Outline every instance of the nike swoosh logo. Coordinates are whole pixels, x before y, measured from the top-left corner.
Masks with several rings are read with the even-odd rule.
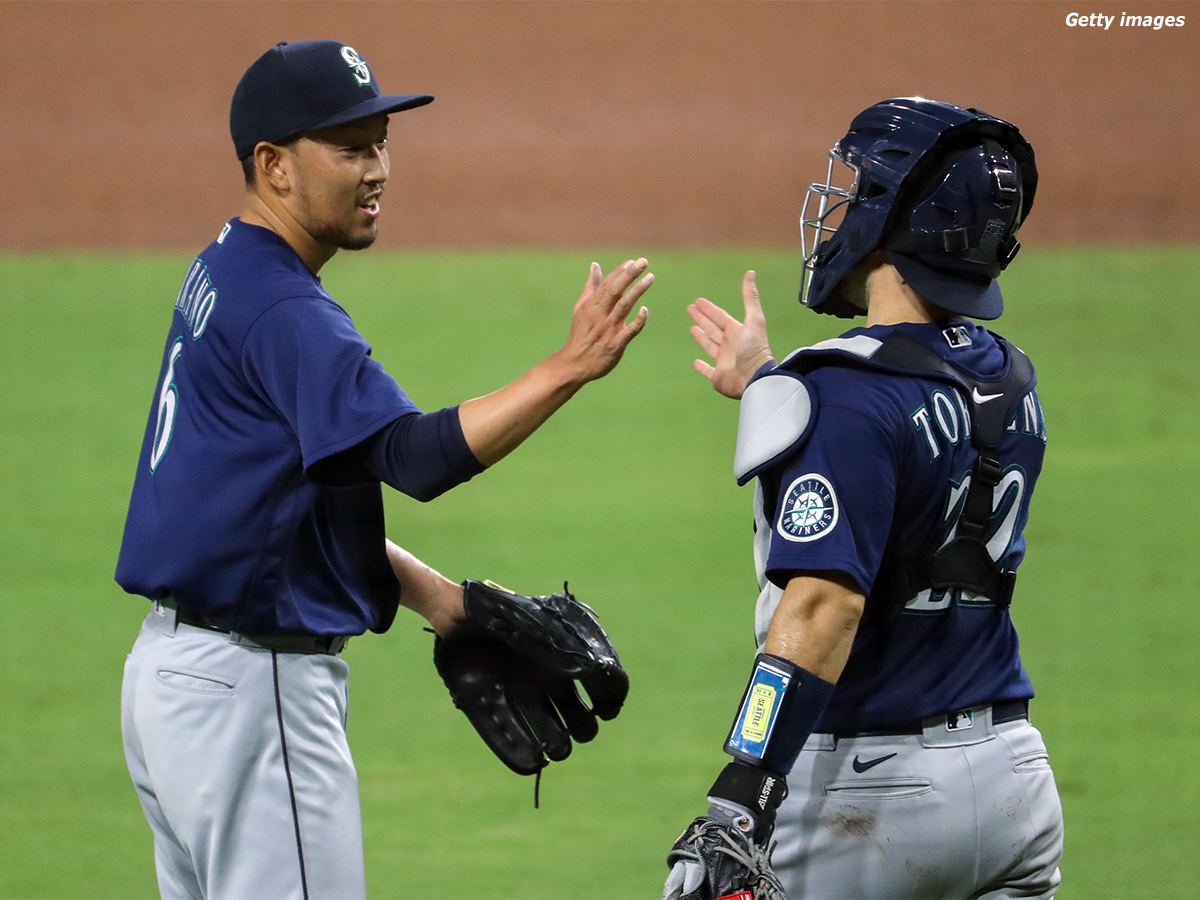
[[[852,762],[852,767],[856,773],[862,773],[894,757],[898,753],[892,753],[877,758],[861,762],[857,754]]]
[[[979,392],[978,388],[972,388],[972,397],[975,403],[979,404],[983,404],[995,399],[1002,397],[1003,393],[988,394],[984,395]]]

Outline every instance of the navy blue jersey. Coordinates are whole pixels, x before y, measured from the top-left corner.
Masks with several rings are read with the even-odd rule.
[[[876,588],[896,568],[920,564],[953,536],[977,454],[970,441],[970,400],[958,389],[936,378],[892,374],[854,365],[826,365],[805,376],[816,398],[817,416],[812,434],[799,450],[762,475],[764,518],[772,527],[765,577],[781,589],[797,571],[837,570],[853,577],[868,599],[846,668],[816,731],[846,733],[875,730],[981,704],[1033,696],[1019,656],[1017,635],[1007,610],[989,599],[962,591],[923,591],[904,605]],[[1024,556],[1029,501],[1042,466],[1046,438],[1044,420],[1035,390],[1024,396],[998,450],[1003,475],[993,494],[993,510],[984,539],[998,568],[1014,572]],[[898,330],[981,380],[999,380],[1008,370],[1007,353],[987,330],[973,323],[958,323],[950,330],[938,325],[908,324],[854,329],[842,337],[866,336],[880,340]]]
[[[348,634],[387,630],[397,610],[400,589],[386,557],[380,482],[367,478],[348,485],[322,484],[307,473],[314,464],[355,445],[399,417],[419,410],[377,361],[347,315],[283,239],[271,231],[233,220],[190,267],[178,296],[142,447],[115,577],[124,590],[158,600],[172,594],[178,604],[206,614],[226,628],[248,634]]]

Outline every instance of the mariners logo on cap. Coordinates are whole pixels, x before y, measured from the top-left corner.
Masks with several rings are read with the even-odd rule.
[[[782,537],[790,541],[803,542],[815,540],[826,534],[836,525],[838,517],[838,504],[834,490],[825,478],[813,472],[797,478],[787,490],[782,505],[777,528]]]
[[[371,78],[370,71],[366,63],[354,49],[348,46],[341,47],[341,54],[347,64],[352,70],[356,81],[361,85],[369,85]]]

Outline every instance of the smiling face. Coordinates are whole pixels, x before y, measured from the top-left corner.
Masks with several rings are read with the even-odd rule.
[[[291,157],[292,187],[287,203],[294,219],[316,242],[332,251],[365,249],[375,242],[379,202],[390,168],[387,148],[388,116],[380,114],[298,138],[285,148]]]

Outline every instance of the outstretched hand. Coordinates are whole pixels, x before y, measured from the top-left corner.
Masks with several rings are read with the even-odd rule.
[[[642,306],[632,321],[626,323],[627,316],[655,279],[652,273],[643,274],[649,264],[645,258],[625,262],[604,277],[599,263],[592,263],[588,279],[574,308],[569,336],[559,355],[576,371],[580,382],[592,381],[609,373],[619,362],[627,346],[644,328],[648,315],[647,307]]]
[[[705,298],[699,298],[687,308],[695,324],[690,330],[691,335],[713,360],[713,365],[697,358],[693,367],[708,379],[717,391],[730,398],[739,399],[753,376],[763,365],[774,360],[769,346],[765,319],[755,281],[755,272],[746,271],[742,284],[744,321],[739,321],[723,309]]]

